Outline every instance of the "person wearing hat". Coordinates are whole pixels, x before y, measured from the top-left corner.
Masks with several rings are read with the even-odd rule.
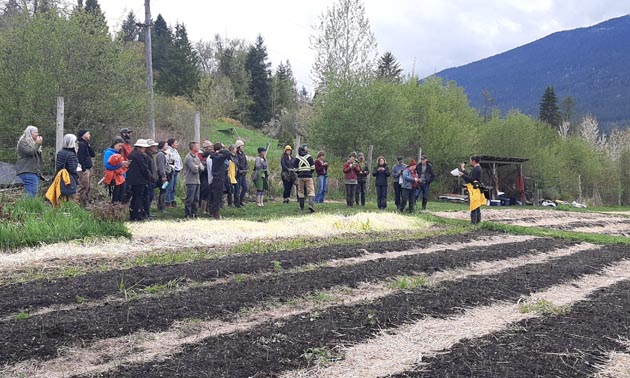
[[[413,213],[415,206],[415,191],[417,190],[419,183],[419,178],[416,171],[417,163],[412,159],[409,163],[408,167],[403,171],[402,176],[403,179],[402,186],[401,202],[398,208],[400,212],[403,212],[408,202],[410,207],[408,209],[409,213]]]
[[[151,139],[147,139],[147,143],[149,146],[145,151],[146,156],[150,164],[150,167],[152,178],[151,182],[147,184],[146,189],[146,193],[144,205],[144,212],[147,220],[152,220],[153,218],[150,211],[151,205],[153,201],[155,194],[155,188],[157,187],[158,179],[157,167],[156,165],[155,156],[157,153],[158,143]]]
[[[133,133],[131,129],[127,128],[124,128],[120,130],[120,136],[124,141],[123,147],[121,151],[122,157],[123,155],[124,160],[129,160],[129,154],[130,154],[132,150],[131,141],[132,133]]]
[[[355,193],[355,201],[357,206],[365,206],[366,193],[367,189],[367,178],[369,174],[369,168],[367,163],[363,152],[357,154],[357,163],[360,168],[359,172],[357,174],[357,185]]]
[[[237,150],[237,184],[234,196],[235,203],[235,207],[239,208],[244,206],[245,197],[248,191],[247,178],[247,174],[249,170],[249,165],[244,151],[245,145],[242,140],[238,140],[234,143]]]
[[[157,146],[156,161],[156,165],[157,173],[158,177],[157,184],[159,191],[157,205],[158,207],[158,211],[163,212],[165,211],[165,200],[166,188],[168,187],[168,183],[170,179],[172,168],[168,163],[167,152],[168,145],[166,141],[160,141]]]
[[[105,176],[104,183],[109,186],[109,192],[112,203],[124,203],[127,191],[126,174],[130,161],[124,159],[121,152],[125,141],[121,138],[116,136],[109,148],[106,149],[103,154],[103,162],[105,169]]]
[[[419,178],[419,189],[417,193],[416,200],[419,198],[420,194],[422,194],[422,210],[426,210],[429,195],[429,191],[430,185],[433,181],[435,177],[433,172],[432,164],[428,160],[427,156],[422,156],[420,162],[417,166],[416,170]]]
[[[397,159],[397,163],[392,168],[393,185],[395,197],[395,202],[396,208],[399,208],[401,202],[402,184],[402,172],[406,169],[407,165],[403,163],[403,157],[398,155]]]
[[[91,189],[91,170],[93,166],[92,158],[95,158],[95,153],[89,142],[91,137],[90,131],[85,130],[81,130],[77,133],[78,143],[78,149],[77,156],[79,164],[81,168],[78,172],[78,195],[79,203],[85,207],[90,200]]]
[[[357,175],[360,171],[360,167],[356,162],[356,152],[351,152],[349,158],[344,164],[343,168],[344,176],[344,180],[346,195],[346,202],[348,207],[352,207],[354,203],[355,198],[355,194],[357,183]]]
[[[289,145],[285,145],[284,152],[281,158],[281,176],[283,184],[283,203],[287,205],[290,201],[291,192],[294,185],[297,179],[294,166],[295,166],[295,159],[292,155],[292,147]]]
[[[301,145],[298,150],[298,154],[295,160],[295,167],[297,174],[297,192],[300,209],[304,211],[305,197],[305,188],[306,186],[306,191],[309,198],[309,206],[308,208],[311,213],[315,212],[314,206],[315,192],[313,179],[312,175],[315,169],[315,163],[312,157],[308,152],[308,149],[306,145]]]
[[[315,171],[317,172],[318,178],[317,193],[315,199],[315,203],[324,203],[327,191],[328,165],[330,165],[326,161],[326,156],[324,151],[319,151],[316,158],[315,163]]]
[[[254,178],[253,182],[255,187],[257,191],[256,198],[257,202],[257,206],[261,207],[264,206],[264,195],[266,190],[268,190],[268,166],[266,158],[266,149],[263,147],[259,147],[257,150],[259,155],[256,159],[254,169]]]
[[[138,139],[134,145],[134,148],[129,155],[130,162],[126,177],[127,184],[130,188],[131,195],[130,216],[130,221],[141,221],[146,219],[146,215],[144,209],[145,199],[147,194],[146,189],[147,185],[153,180],[151,169],[151,164],[145,150],[150,147],[146,139]]]
[[[482,169],[480,165],[480,156],[472,156],[470,159],[470,164],[473,168],[469,173],[465,171],[465,163],[461,163],[459,176],[465,181],[469,196],[469,203],[471,222],[473,224],[477,224],[481,222],[481,206],[486,205],[486,200],[485,196],[481,190],[482,183],[481,181]]]

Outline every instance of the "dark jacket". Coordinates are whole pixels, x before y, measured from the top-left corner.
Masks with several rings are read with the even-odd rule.
[[[311,155],[305,152],[298,154],[294,161],[294,166],[297,172],[297,178],[313,178],[313,173],[315,169],[315,163]]]
[[[319,177],[320,176],[327,176],[328,172],[328,165],[324,165],[324,161],[323,163],[320,159],[316,159],[315,162],[315,169]]]
[[[155,184],[158,180],[157,166],[153,154],[152,154],[147,150],[145,153],[147,156],[150,166],[152,181]]]
[[[245,156],[244,152],[239,151],[238,153],[237,151],[237,176],[246,176],[249,170],[249,167],[246,155]],[[214,171],[214,160],[213,162],[213,173]]]
[[[462,177],[465,183],[472,183],[476,181],[481,183],[481,176],[482,170],[480,166],[477,166],[473,167],[470,174],[464,171]]]
[[[434,172],[433,174],[432,164],[427,162],[425,173],[425,183],[429,183],[429,184],[434,181],[435,177]],[[420,178],[422,173],[422,164],[418,162],[416,169],[419,178]]]
[[[71,176],[76,180],[78,180],[78,175],[77,171],[78,163],[77,154],[73,148],[64,148],[57,153],[56,162],[56,173],[65,168]]]
[[[145,185],[151,183],[152,181],[151,163],[147,155],[139,150],[135,148],[129,155],[129,159],[131,162],[126,176],[128,185]]]
[[[388,182],[388,177],[390,176],[390,172],[389,168],[386,163],[384,166],[376,166],[373,171],[373,176],[376,178],[375,182],[376,181],[375,185],[378,186],[387,186]],[[380,168],[385,168],[384,172],[377,170]]]
[[[82,138],[78,140],[78,149],[77,156],[79,164],[81,164],[82,170],[88,170],[92,168],[93,164],[92,158],[95,158],[95,153],[90,144]]]
[[[363,183],[367,182],[367,177],[369,174],[369,170],[368,165],[366,161],[360,163],[357,159],[357,164],[358,164],[361,170],[357,174],[357,180],[359,183]]]
[[[227,168],[225,163],[227,160],[232,158],[230,151],[226,150],[222,150],[217,152],[212,153],[208,158],[212,160],[212,170],[213,182],[218,181],[223,182],[227,177]],[[237,154],[238,159],[242,155],[246,162],[246,158],[244,154]],[[240,159],[239,162],[240,165]]]
[[[285,172],[293,170],[295,166],[294,161],[295,161],[295,157],[286,155],[287,154],[283,154],[281,158],[281,164],[282,172]]]

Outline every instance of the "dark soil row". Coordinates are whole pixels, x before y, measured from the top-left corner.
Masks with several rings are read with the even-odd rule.
[[[195,376],[228,377],[271,377],[285,370],[307,367],[308,363],[304,355],[307,350],[328,351],[334,352],[340,346],[364,342],[383,329],[389,329],[427,316],[442,317],[462,313],[465,308],[487,305],[504,300],[514,301],[523,295],[574,279],[582,275],[595,273],[609,264],[629,256],[623,248],[612,247],[603,252],[599,250],[588,250],[550,262],[517,268],[500,274],[470,278],[461,281],[447,282],[432,288],[403,292],[365,304],[350,306],[339,306],[308,315],[289,318],[280,323],[269,323],[247,332],[208,338],[201,343],[187,346],[183,352],[164,361],[126,366],[100,376],[107,377],[191,377]]]
[[[0,317],[47,306],[75,303],[78,297],[88,300],[95,300],[119,292],[119,283],[124,282],[125,287],[139,289],[157,284],[164,284],[172,280],[183,280],[205,282],[235,274],[247,274],[273,271],[273,261],[279,261],[285,270],[309,264],[331,260],[355,257],[365,254],[365,250],[372,252],[396,251],[427,247],[432,245],[456,241],[469,241],[472,237],[468,234],[450,236],[443,236],[419,240],[406,240],[390,242],[372,243],[368,245],[336,246],[302,249],[261,254],[247,254],[189,263],[158,266],[138,267],[130,269],[91,273],[87,275],[49,280],[39,280],[26,283],[0,286]],[[492,234],[486,233],[475,235],[475,238]]]
[[[174,321],[190,318],[210,319],[226,317],[245,308],[273,299],[286,300],[320,290],[340,285],[355,287],[366,281],[380,281],[389,277],[424,272],[430,274],[436,271],[463,267],[481,260],[497,260],[564,247],[574,244],[550,239],[535,239],[519,243],[509,243],[479,248],[479,247],[400,257],[396,259],[384,259],[343,267],[329,267],[303,272],[285,273],[260,277],[242,282],[234,281],[210,287],[201,287],[169,296],[144,298],[134,301],[93,308],[82,308],[69,311],[59,311],[25,319],[0,322],[0,363],[12,363],[36,357],[45,359],[54,357],[61,346],[92,340],[122,336],[141,330],[161,331],[170,327]]]
[[[445,354],[423,360],[428,366],[423,366],[424,371],[410,372],[398,375],[397,377],[470,377],[476,376],[507,377],[588,377],[597,372],[597,365],[603,363],[607,358],[607,353],[613,351],[627,352],[627,347],[618,343],[618,337],[630,338],[630,282],[625,281],[616,285],[597,291],[588,300],[576,303],[568,315],[530,319],[514,325],[510,331],[498,332],[481,338],[463,341],[455,345]]]

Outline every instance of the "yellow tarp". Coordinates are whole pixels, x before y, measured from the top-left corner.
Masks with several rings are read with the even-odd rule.
[[[487,201],[483,193],[480,189],[474,189],[472,184],[470,183],[465,185],[467,189],[469,194],[469,198],[470,212],[482,206],[486,205]]]

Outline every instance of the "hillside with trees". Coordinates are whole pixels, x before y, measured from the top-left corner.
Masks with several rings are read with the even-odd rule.
[[[630,123],[630,64],[630,51],[627,47],[630,36],[630,15],[603,22],[594,26],[555,33],[536,41],[495,56],[459,67],[447,69],[434,74],[446,80],[453,80],[464,88],[473,106],[478,109],[496,107],[505,113],[514,108],[535,117],[539,112],[539,100],[548,86],[553,86],[560,103],[568,97],[572,97],[575,116],[591,114],[599,120],[603,130],[608,131],[617,126],[627,127]]]

